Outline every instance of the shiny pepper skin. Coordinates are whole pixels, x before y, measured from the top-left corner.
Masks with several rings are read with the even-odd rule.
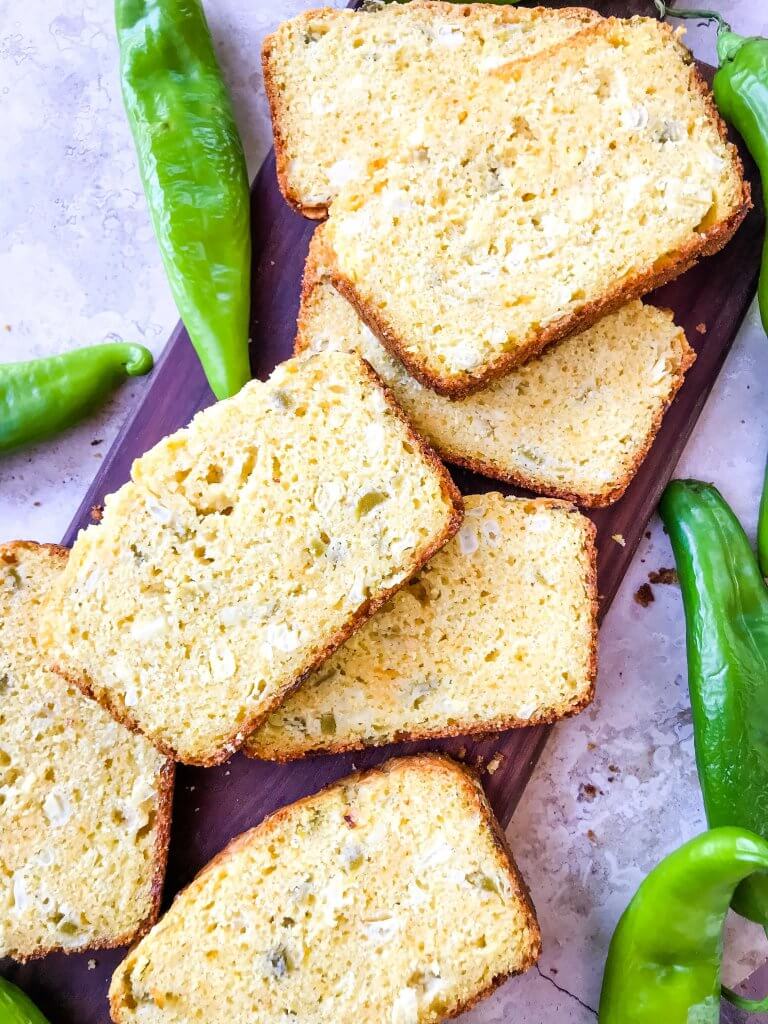
[[[216,398],[233,396],[250,378],[248,349],[251,253],[249,188],[245,159],[229,96],[218,65],[210,33],[200,0],[116,0],[115,9],[123,99],[138,154],[139,168],[163,262],[177,307]]]
[[[79,422],[102,404],[120,383],[130,376],[145,375],[153,366],[152,354],[141,345],[126,343],[108,343],[78,349],[48,358],[0,365],[0,454],[49,438]]]

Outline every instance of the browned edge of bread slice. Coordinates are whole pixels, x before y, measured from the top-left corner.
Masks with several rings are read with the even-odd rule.
[[[309,675],[330,656],[358,629],[369,619],[428,562],[430,558],[454,536],[461,526],[464,510],[462,497],[445,466],[430,446],[416,433],[391,392],[366,360],[358,356],[363,371],[374,386],[381,390],[387,403],[403,425],[408,438],[439,477],[442,492],[451,510],[450,517],[440,535],[412,561],[403,578],[394,585],[369,598],[344,625],[333,634],[310,662],[305,664],[268,706],[259,713],[238,726],[221,748],[205,757],[181,756],[172,746],[154,738],[150,740],[160,752],[182,763],[202,767],[213,767],[223,763],[242,747],[249,735],[257,729],[276,708],[298,689]],[[109,693],[97,691],[91,678],[85,672],[74,672],[60,664],[52,663],[51,669],[100,704],[118,721],[134,732],[143,734],[143,730],[136,719],[110,699]]]
[[[622,498],[648,454],[661,427],[665,415],[683,384],[687,372],[696,361],[696,353],[689,345],[686,338],[684,355],[664,404],[658,409],[651,427],[623,476],[611,487],[605,491],[579,493],[547,485],[523,473],[503,472],[497,467],[453,453],[446,449],[439,452],[447,461],[481,475],[487,476],[541,495],[570,502],[585,508],[602,508],[610,506]]]
[[[493,381],[499,379],[538,354],[549,345],[586,329],[607,314],[616,310],[629,301],[671,282],[705,258],[718,252],[730,241],[752,207],[750,184],[744,178],[743,163],[736,147],[728,141],[727,127],[716,106],[710,89],[686,47],[678,40],[673,29],[663,22],[662,26],[682,52],[689,69],[691,89],[700,93],[709,116],[729,149],[734,168],[741,182],[740,202],[727,218],[697,236],[675,252],[658,259],[648,268],[617,283],[597,299],[587,303],[578,310],[551,323],[514,352],[505,353],[478,371],[459,373],[450,379],[439,377],[409,351],[407,338],[401,336],[393,325],[359,293],[354,284],[338,270],[331,248],[327,255],[327,272],[332,284],[354,307],[363,321],[376,335],[384,347],[405,366],[414,378],[437,393],[452,398],[461,398],[485,389]],[[597,24],[582,30],[569,41],[569,46],[609,30],[610,24],[622,19],[604,19]]]
[[[624,494],[649,452],[661,427],[665,415],[683,384],[687,373],[696,360],[696,353],[689,343],[684,331],[680,328],[680,336],[683,343],[683,355],[665,401],[658,409],[647,435],[638,447],[634,458],[622,477],[606,490],[578,492],[546,484],[525,473],[505,470],[491,461],[469,458],[448,443],[432,443],[439,456],[448,462],[476,473],[544,496],[571,502],[581,507],[596,508],[606,507],[618,501]],[[324,267],[332,257],[329,247],[324,244],[322,227],[318,227],[312,235],[303,274],[294,350],[295,355],[300,355],[310,347],[312,341],[307,320],[307,314],[313,290],[323,285],[325,274]],[[665,310],[673,318],[673,310]]]
[[[165,878],[171,832],[172,810],[175,776],[175,762],[169,758],[161,768],[158,785],[158,799],[153,871],[151,887],[151,904],[149,913],[132,932],[126,933],[107,941],[75,947],[56,946],[37,950],[23,957],[13,958],[22,963],[42,958],[54,953],[73,954],[90,950],[118,948],[135,942],[145,935],[158,920]],[[0,561],[11,566],[16,562],[16,551],[21,549],[34,550],[43,549],[53,556],[63,567],[69,556],[69,550],[59,545],[18,540],[0,545]]]
[[[192,885],[212,870],[224,863],[256,834],[270,831],[279,826],[292,807],[308,802],[323,794],[351,781],[358,781],[374,775],[412,769],[451,773],[465,790],[470,803],[475,804],[481,820],[490,830],[499,857],[507,866],[511,884],[519,893],[533,941],[526,960],[519,971],[495,977],[487,988],[449,1014],[448,1020],[460,1015],[488,996],[511,977],[524,972],[536,963],[541,953],[541,934],[530,890],[518,868],[506,836],[489,803],[476,771],[443,754],[425,753],[391,759],[378,766],[346,776],[299,800],[278,809],[253,828],[235,837],[199,871],[188,885]],[[111,1021],[121,1024],[121,1000],[117,993],[110,992],[109,999]],[[185,891],[186,887],[176,894],[173,902],[179,899]]]
[[[535,501],[548,508],[561,508],[579,516],[583,521],[586,558],[586,584],[589,597],[591,627],[589,645],[589,659],[587,673],[590,686],[581,699],[562,712],[541,713],[525,719],[514,717],[502,717],[472,726],[455,725],[409,732],[399,732],[376,743],[349,742],[327,743],[321,746],[308,748],[300,753],[284,754],[276,749],[267,757],[246,746],[243,751],[250,758],[281,763],[288,763],[310,757],[341,754],[382,745],[464,736],[477,738],[520,728],[551,725],[561,720],[577,716],[594,701],[598,664],[598,644],[599,634],[598,617],[599,603],[597,569],[596,526],[571,503],[557,499],[537,498]]]
[[[261,61],[265,90],[270,112],[273,135],[278,186],[285,200],[294,211],[313,221],[327,219],[329,208],[327,204],[307,204],[294,192],[289,184],[287,170],[289,161],[284,123],[284,105],[272,71],[273,51],[278,43],[277,32],[266,35],[262,44]],[[499,8],[498,2],[487,4],[481,3],[459,4],[451,1],[451,7],[456,9],[457,16],[467,16],[484,7],[493,7],[498,14]],[[569,5],[558,12],[564,17],[572,16],[594,19],[600,16],[593,9]],[[311,9],[301,13],[300,18],[325,17],[329,11],[328,7]],[[500,8],[503,20],[516,21],[516,8],[510,5]],[[535,14],[547,8],[540,6],[530,9]],[[424,4],[425,0],[410,0],[414,2]],[[542,54],[537,54],[532,60],[540,58]],[[497,68],[493,74],[499,73]]]

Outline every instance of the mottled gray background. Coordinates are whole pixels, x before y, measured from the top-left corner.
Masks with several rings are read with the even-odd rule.
[[[705,826],[694,767],[679,593],[676,587],[654,586],[655,602],[644,610],[632,598],[650,570],[673,564],[661,527],[655,522],[602,629],[598,699],[587,712],[557,728],[508,831],[520,865],[530,884],[544,931],[545,950],[538,969],[510,983],[465,1018],[479,1024],[540,1024],[551,1021],[585,1024],[594,1021],[605,949],[617,918],[642,876],[661,856]],[[151,233],[119,94],[110,0],[0,0],[0,359],[29,358],[111,338],[142,341],[158,354],[176,318]],[[716,481],[750,530],[754,528],[762,466],[768,444],[768,346],[754,309],[745,324],[680,466],[680,472]],[[23,537],[46,541],[59,539],[127,412],[140,398],[145,381],[127,385],[104,413],[54,443],[0,461],[0,540]],[[277,22],[317,3],[309,0],[208,0],[206,6],[227,77],[233,91],[252,176],[271,142],[258,56],[261,39]],[[737,928],[729,936],[728,979],[736,982],[765,958],[766,944],[757,931]],[[768,34],[768,4],[763,0],[719,0],[720,9],[740,31]],[[688,29],[697,54],[712,60],[712,30]]]

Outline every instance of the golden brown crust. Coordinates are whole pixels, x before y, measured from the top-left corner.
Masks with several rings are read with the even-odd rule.
[[[119,722],[134,732],[145,735],[160,752],[181,763],[204,767],[211,767],[223,763],[242,747],[249,735],[257,729],[275,709],[292,695],[312,672],[338,649],[350,636],[374,615],[396,592],[401,589],[458,530],[463,519],[463,499],[448,471],[432,449],[413,429],[388,388],[364,359],[359,357],[362,368],[372,384],[381,390],[387,403],[403,426],[409,441],[439,477],[442,494],[450,510],[446,523],[439,535],[418,554],[401,581],[368,599],[343,626],[334,633],[323,646],[285,685],[268,705],[243,723],[214,751],[205,756],[195,757],[184,755],[159,739],[146,734],[137,720],[122,706],[114,701],[110,692],[99,688],[86,672],[78,672],[65,665],[53,663],[50,668],[100,704]]]
[[[332,250],[326,244],[327,274],[333,285],[355,308],[363,321],[377,336],[384,347],[404,365],[416,380],[437,393],[450,398],[462,398],[481,390],[540,353],[549,345],[573,334],[577,334],[628,302],[670,282],[694,266],[703,258],[719,252],[732,237],[752,207],[750,185],[744,178],[743,165],[736,147],[728,141],[727,128],[715,105],[711,92],[688,51],[678,39],[670,26],[662,23],[661,27],[683,52],[689,71],[691,88],[701,95],[709,117],[728,149],[734,174],[740,182],[741,192],[735,207],[725,219],[691,239],[677,251],[660,258],[644,270],[616,284],[601,296],[568,315],[553,321],[513,352],[504,353],[478,371],[441,377],[408,351],[407,340],[361,295],[352,282],[343,276],[332,256]],[[583,30],[573,39],[580,39],[610,31],[612,24],[621,21],[612,17]]]
[[[199,883],[205,876],[249,843],[256,834],[268,833],[279,826],[292,809],[334,790],[379,774],[387,774],[404,769],[414,768],[452,773],[460,779],[471,803],[476,806],[481,818],[490,829],[499,860],[521,902],[531,940],[524,963],[518,971],[495,977],[489,986],[470,1000],[449,1012],[445,1019],[456,1017],[487,996],[507,979],[530,968],[537,961],[541,951],[541,933],[529,889],[518,869],[504,833],[489,803],[476,773],[446,755],[437,753],[424,753],[410,756],[392,758],[381,765],[346,776],[301,799],[279,809],[268,816],[258,825],[234,838],[200,870],[190,883],[175,895],[172,906],[181,898],[188,888]],[[118,993],[109,992],[110,1017],[115,1024],[121,1024],[122,1000]]]
[[[286,135],[284,129],[284,106],[281,94],[272,71],[272,53],[278,43],[279,29],[265,37],[262,46],[261,59],[265,91],[270,111],[278,186],[285,200],[293,210],[308,219],[324,220],[328,217],[329,204],[307,204],[292,190],[288,176],[289,157]],[[439,6],[445,9],[444,13],[452,17],[461,18],[477,14],[485,8],[491,8],[506,21],[514,21],[520,16],[513,6],[500,8],[495,4],[466,4],[442,3],[438,0],[412,0],[411,6]],[[559,17],[574,18],[588,23],[597,20],[600,16],[589,8],[570,7],[559,10]],[[301,20],[312,18],[335,17],[339,12],[326,7],[307,11],[298,16]],[[541,6],[532,9],[532,15],[551,14],[551,9]]]
[[[535,498],[531,502],[544,508],[564,509],[579,517],[582,522],[584,534],[584,561],[587,590],[590,608],[590,633],[587,678],[589,686],[587,691],[565,708],[537,714],[525,719],[509,716],[501,717],[478,724],[446,726],[399,732],[368,743],[357,741],[335,743],[329,742],[319,746],[308,747],[296,752],[286,753],[274,749],[257,752],[249,746],[244,747],[244,754],[253,759],[281,763],[287,763],[309,757],[338,754],[396,743],[467,736],[477,737],[531,726],[548,725],[576,715],[585,709],[594,699],[598,662],[598,606],[596,528],[593,522],[581,513],[572,502],[549,498]]]
[[[34,551],[45,551],[63,565],[69,557],[69,550],[59,545],[47,543],[40,543],[32,541],[17,540],[0,544],[0,561],[9,565],[18,564],[17,551],[23,550]]]
[[[158,789],[152,881],[150,891],[150,908],[148,913],[135,929],[108,940],[92,941],[84,945],[75,947],[50,946],[20,955],[12,955],[11,959],[23,963],[55,953],[73,954],[91,950],[120,948],[138,940],[154,925],[159,915],[166,870],[171,828],[175,765],[171,759],[165,759],[158,774]],[[0,561],[6,564],[18,564],[16,552],[20,550],[44,550],[60,562],[62,570],[69,556],[69,549],[55,544],[46,544],[30,541],[14,541],[0,545]]]
[[[283,107],[282,98],[272,73],[271,62],[273,49],[277,42],[277,33],[273,33],[265,37],[262,46],[261,59],[265,91],[269,107],[272,126],[278,185],[285,200],[293,210],[309,219],[326,219],[328,210],[326,206],[312,206],[304,204],[293,192],[288,181],[288,170],[289,158],[287,154],[287,142],[283,128]],[[316,10],[306,13],[320,15],[322,11]]]
[[[651,448],[668,409],[683,384],[687,372],[696,360],[696,353],[689,344],[683,330],[679,327],[680,357],[667,396],[654,415],[649,431],[637,448],[623,475],[599,492],[578,491],[554,485],[534,476],[497,465],[491,460],[470,457],[446,444],[441,444],[433,439],[432,443],[439,456],[452,464],[460,466],[473,472],[544,496],[574,503],[585,508],[600,508],[613,504],[622,497]],[[317,228],[312,236],[303,275],[294,351],[297,356],[307,349],[311,341],[306,320],[313,290],[323,284],[324,277],[322,256],[329,251],[324,246],[322,228]],[[672,310],[665,310],[672,320]]]

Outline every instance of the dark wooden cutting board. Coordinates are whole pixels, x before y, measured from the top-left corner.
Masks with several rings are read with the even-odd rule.
[[[252,826],[276,808],[315,790],[353,769],[374,765],[393,754],[428,749],[446,750],[481,768],[496,754],[503,755],[499,769],[482,777],[500,821],[507,824],[547,739],[549,730],[540,726],[481,739],[406,744],[348,755],[313,759],[280,766],[251,761],[240,755],[216,769],[181,767],[178,772],[171,848],[165,898],[166,904],[231,837]],[[600,615],[604,616],[628,566],[662,490],[671,475],[754,294],[762,239],[762,210],[753,210],[727,249],[652,296],[652,301],[671,308],[699,356],[669,413],[645,463],[622,500],[611,508],[590,513],[598,528]],[[276,188],[274,154],[270,155],[258,174],[252,190],[253,244],[252,366],[255,376],[263,377],[291,353],[303,263],[313,225],[289,211]],[[90,519],[90,511],[128,478],[132,461],[165,435],[188,422],[195,412],[213,400],[182,324],[172,334],[140,402],[120,432],[63,540],[68,546]],[[54,955],[24,966],[2,963],[2,973],[23,986],[57,1024],[105,1024],[108,1019],[106,992],[110,976],[124,950],[70,956]],[[457,471],[454,476],[464,492],[506,488],[470,473]],[[639,1],[591,4],[605,13],[649,13],[649,5]],[[760,191],[752,161],[744,158],[758,207]],[[695,328],[705,323],[705,335]],[[611,539],[620,534],[625,544]]]

